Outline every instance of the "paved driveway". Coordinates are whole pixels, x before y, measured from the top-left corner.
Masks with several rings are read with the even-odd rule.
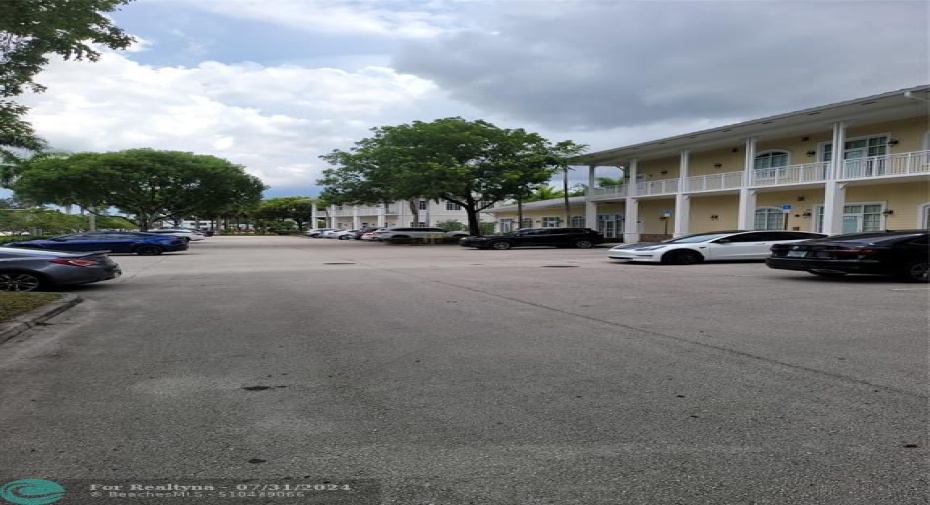
[[[380,486],[379,499],[347,494],[279,501],[268,498],[217,501],[221,503],[574,504],[927,504],[927,287],[873,278],[826,279],[768,269],[760,263],[713,264],[677,267],[618,264],[606,260],[606,250],[529,249],[482,251],[449,246],[400,246],[296,237],[214,237],[184,253],[153,257],[119,256],[125,275],[120,280],[79,289],[86,302],[26,336],[0,345],[0,477],[66,479],[233,479],[255,483],[344,483]]]

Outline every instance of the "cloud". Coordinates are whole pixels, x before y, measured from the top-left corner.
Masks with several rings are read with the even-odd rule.
[[[507,2],[498,4],[502,14],[482,29],[451,33],[426,41],[407,41],[394,60],[396,70],[434,81],[452,97],[479,108],[553,128],[595,130],[669,122],[739,117],[752,118],[925,83],[930,72],[927,31],[928,3],[920,1],[870,2],[848,1],[795,2],[789,1],[611,2],[557,1],[549,2]]]
[[[108,53],[97,63],[54,61],[39,78],[49,89],[48,93],[26,96],[21,101],[32,108],[28,118],[54,148],[71,151],[106,151],[142,147],[187,151],[216,155],[242,165],[274,187],[311,187],[327,165],[317,157],[336,148],[344,148],[365,135],[371,126],[406,121],[409,114],[435,99],[435,88],[429,82],[385,68],[370,67],[353,72],[324,68],[305,68],[297,66],[265,66],[253,63],[228,64],[206,61],[195,67],[156,67],[137,63],[120,54]]]
[[[442,33],[460,28],[459,17],[446,12],[446,3],[440,2],[406,1],[356,1],[348,2],[344,0],[277,0],[270,2],[263,0],[236,0],[181,2],[166,0],[181,5],[222,16],[266,22],[304,31],[344,35],[362,35],[392,38],[430,38]]]

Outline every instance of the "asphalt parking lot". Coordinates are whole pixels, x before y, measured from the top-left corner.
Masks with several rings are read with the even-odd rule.
[[[0,474],[43,475],[49,478],[216,478],[288,481],[372,481],[380,487],[379,498],[345,503],[452,504],[927,504],[927,439],[928,287],[872,277],[827,279],[745,263],[672,266],[623,264],[606,259],[607,250],[525,249],[486,251],[450,246],[401,246],[297,237],[213,237],[186,252],[155,257],[116,256],[124,271],[122,279],[74,290],[87,301],[41,328],[0,346]]]

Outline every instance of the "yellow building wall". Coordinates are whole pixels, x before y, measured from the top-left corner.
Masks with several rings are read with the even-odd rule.
[[[647,234],[662,234],[666,233],[666,221],[660,219],[663,210],[668,210],[675,211],[675,203],[674,199],[644,199],[639,201],[639,209],[640,233]],[[667,234],[672,234],[674,230],[674,213],[673,216],[667,219]]]
[[[847,129],[846,137],[851,139],[859,137],[886,134],[900,142],[896,145],[889,146],[889,154],[924,150],[923,139],[925,134],[930,128],[928,124],[930,120],[930,115],[897,121],[878,123],[861,126],[852,126]]]
[[[678,155],[651,160],[644,160],[639,162],[637,167],[638,175],[642,176],[641,182],[654,180],[671,179],[679,177],[680,158]],[[662,174],[663,170],[668,173]]]
[[[885,203],[885,210],[892,210],[893,214],[885,217],[885,229],[913,229],[922,227],[920,211],[923,206],[930,204],[930,186],[926,180],[922,184],[917,183],[856,186],[847,186],[846,200],[847,204],[879,202]]]
[[[722,195],[720,196],[696,197],[691,198],[690,218],[689,227],[691,233],[696,233],[723,230],[732,230],[737,229],[739,195]],[[716,220],[710,216],[718,216]]]
[[[824,204],[824,190],[820,188],[806,188],[774,192],[760,192],[757,197],[756,208],[769,207],[782,208],[783,205],[791,205],[792,209],[788,214],[788,229],[792,230],[796,228],[800,231],[814,232],[815,224],[813,219],[815,206]]]
[[[743,148],[734,146],[726,148],[699,152],[692,152],[689,157],[689,176],[713,175],[722,173],[742,171],[744,167],[744,159],[745,153]],[[715,164],[720,164],[720,167],[716,167]]]

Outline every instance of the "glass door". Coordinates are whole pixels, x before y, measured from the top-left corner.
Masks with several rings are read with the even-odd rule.
[[[842,229],[842,233],[846,234],[849,233],[854,233],[862,231],[862,214],[844,214],[843,219]]]

